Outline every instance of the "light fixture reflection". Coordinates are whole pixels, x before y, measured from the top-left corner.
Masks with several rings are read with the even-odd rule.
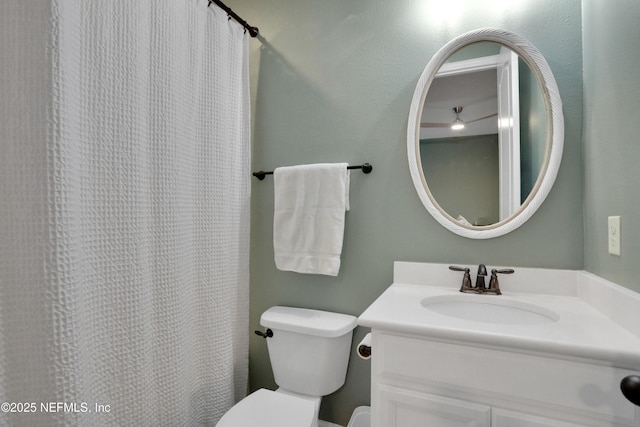
[[[453,130],[460,130],[464,128],[465,124],[463,120],[459,117],[460,112],[461,112],[463,107],[459,106],[452,109],[455,114],[456,114],[456,117],[454,121],[451,126],[452,131]]]
[[[458,119],[452,123],[451,128],[453,130],[460,130],[464,128],[465,126],[464,122],[463,121]]]

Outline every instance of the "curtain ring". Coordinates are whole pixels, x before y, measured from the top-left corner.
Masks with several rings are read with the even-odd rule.
[[[209,0],[208,2],[208,6],[206,7],[210,7],[213,2],[213,0]]]

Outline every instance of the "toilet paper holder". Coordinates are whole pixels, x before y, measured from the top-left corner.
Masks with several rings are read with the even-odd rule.
[[[372,353],[372,350],[370,346],[364,344],[360,344],[358,348],[358,352],[363,358],[367,358],[371,357]]]
[[[359,357],[366,360],[370,358],[372,354],[372,346],[371,348],[372,338],[371,333],[367,333],[360,343],[358,344],[357,351]]]

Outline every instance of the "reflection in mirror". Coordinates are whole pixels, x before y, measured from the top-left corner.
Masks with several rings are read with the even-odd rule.
[[[500,43],[483,41],[470,44],[454,52],[440,68],[430,86],[423,106],[419,132],[420,156],[424,175],[433,197],[444,211],[463,224],[485,226],[497,223],[513,215],[531,193],[543,165],[546,148],[546,111],[541,89],[527,64],[510,49]]]
[[[525,39],[506,30],[486,28],[465,33],[451,40],[431,58],[417,82],[410,108],[407,131],[407,151],[410,174],[418,196],[429,213],[445,228],[461,236],[477,239],[488,239],[506,234],[521,226],[536,212],[551,190],[559,169],[564,144],[564,122],[559,91],[551,69],[541,53]]]

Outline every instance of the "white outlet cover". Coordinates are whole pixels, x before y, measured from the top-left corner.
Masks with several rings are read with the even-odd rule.
[[[608,216],[608,252],[613,255],[620,256],[621,227],[620,226],[620,216]]]

